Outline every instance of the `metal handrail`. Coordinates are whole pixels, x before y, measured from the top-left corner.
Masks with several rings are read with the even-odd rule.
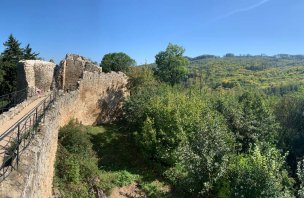
[[[0,182],[4,180],[14,169],[18,169],[19,165],[20,157],[21,153],[25,150],[38,131],[38,127],[41,121],[44,120],[45,113],[54,102],[56,99],[57,91],[52,92],[29,112],[20,119],[11,127],[2,134],[0,136]]]
[[[11,108],[16,106],[18,104],[22,102],[28,98],[28,97],[32,97],[35,93],[31,92],[29,92],[29,88],[25,88],[25,89],[20,90],[7,94],[0,96],[0,114],[7,111]]]
[[[37,105],[29,112],[17,121],[15,125],[11,126],[7,131],[0,135],[0,142],[3,138],[4,136],[5,138],[5,135],[10,133],[16,126],[17,124],[22,122],[31,114],[39,107],[46,102],[47,99],[53,95],[51,93],[48,97],[43,100]]]

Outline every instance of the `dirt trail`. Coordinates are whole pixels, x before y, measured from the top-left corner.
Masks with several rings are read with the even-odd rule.
[[[27,114],[35,107],[44,99],[48,96],[42,96],[38,98],[37,99],[27,106],[22,110],[15,116],[11,119],[5,123],[1,126],[0,127],[0,135],[1,135],[7,130],[18,122],[21,118]]]

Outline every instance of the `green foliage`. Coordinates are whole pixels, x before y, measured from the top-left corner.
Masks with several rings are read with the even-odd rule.
[[[3,44],[5,48],[0,57],[0,95],[2,95],[16,91],[17,87],[17,81],[16,83],[17,75],[16,67],[19,61],[23,59],[36,59],[38,54],[32,52],[32,48],[31,50],[29,43],[24,50],[20,47],[21,43],[11,34],[6,42]]]
[[[211,91],[204,89],[200,91],[194,88],[171,87],[160,83],[157,88],[146,86],[142,84],[140,89],[133,93],[125,104],[125,117],[130,130],[133,131],[136,144],[141,150],[146,159],[152,164],[157,165],[159,172],[167,178],[173,186],[187,196],[218,197],[236,197],[237,192],[244,195],[254,194],[251,197],[293,197],[292,180],[288,175],[285,159],[275,147],[278,142],[280,127],[274,116],[273,110],[275,99],[255,91],[244,91],[240,89],[236,92],[227,90]],[[241,188],[241,184],[245,185],[247,190]]]
[[[58,137],[61,144],[68,152],[73,154],[77,154],[81,156],[85,156],[92,155],[92,152],[90,148],[94,145],[90,142],[90,137],[88,133],[86,132],[86,128],[78,123],[74,121],[71,121],[70,123],[62,128],[61,129]]]
[[[32,47],[31,49],[30,44],[28,44],[23,50],[23,59],[28,60],[36,60],[38,57],[39,53],[32,52]]]
[[[162,51],[158,53],[155,57],[155,62],[157,65],[156,70],[156,74],[159,78],[159,79],[172,85],[173,85],[180,82],[185,76],[187,74],[187,70],[186,66],[188,66],[188,61],[183,55],[185,51],[185,49],[180,46],[169,43],[165,51]]]
[[[116,177],[114,181],[112,182],[116,185],[119,186],[123,187],[121,186],[126,186],[130,184],[135,182],[135,181],[139,179],[139,175],[136,175],[132,174],[129,172],[125,170],[122,170],[124,171],[120,171],[117,175],[116,173]]]
[[[275,114],[277,119],[281,126],[280,134],[279,139],[279,147],[283,149],[284,151],[289,153],[287,160],[288,163],[291,167],[293,171],[293,174],[295,174],[297,166],[297,161],[302,158],[303,158],[304,154],[304,150],[303,146],[304,142],[304,135],[303,131],[304,127],[303,117],[304,107],[304,102],[303,93],[296,94],[285,96],[279,100],[275,107]]]
[[[243,152],[247,152],[251,146],[259,142],[264,142],[268,143],[273,144],[277,142],[278,130],[279,128],[271,109],[267,103],[267,100],[260,94],[252,92],[246,92],[239,95],[233,96],[228,94],[220,96],[216,104],[217,110],[223,114],[226,120],[227,124],[230,129],[235,135],[237,141],[238,149]]]
[[[78,163],[76,158],[72,155],[70,155],[62,163],[60,168],[61,168],[66,171],[62,174],[63,176],[64,181],[69,182],[76,183],[80,182],[80,167]]]
[[[0,67],[2,70],[0,73],[2,73],[2,82],[0,82],[0,95],[2,95],[16,91],[17,84],[16,80],[17,78],[16,67],[16,63],[5,61],[6,62],[1,61],[3,62],[0,61],[1,66]]]
[[[5,48],[2,54],[1,53],[2,59],[2,61],[7,62],[11,62],[16,64],[17,62],[23,58],[23,51],[21,47],[20,48],[21,43],[19,43],[19,41],[14,38],[12,34],[11,34],[6,42],[3,44]]]
[[[272,197],[293,197],[292,190],[293,180],[288,177],[288,173],[284,167],[285,162],[284,159],[285,157],[281,155],[279,151],[273,148],[268,149],[262,153],[259,147],[255,147],[255,149],[251,152],[249,154],[236,156],[229,166],[227,176],[228,182],[226,185],[222,185],[223,189],[221,189],[219,194],[223,197],[249,197],[247,198],[263,197],[267,198]]]
[[[148,197],[153,198],[160,198],[167,197],[165,192],[167,191],[166,188],[165,184],[161,182],[157,181],[152,181],[154,182],[147,182],[142,184],[142,187],[143,189],[146,193]]]
[[[188,70],[190,71],[187,79],[189,83],[193,81],[198,84],[197,79],[202,77],[201,83],[213,89],[239,89],[239,87],[245,88],[257,89],[261,90],[270,95],[282,95],[298,91],[303,86],[304,82],[302,75],[304,71],[304,61],[303,56],[288,56],[234,56],[219,58],[220,57],[198,58],[191,59]]]
[[[138,127],[139,131],[137,131],[136,136],[137,141],[141,146],[148,158],[151,158],[165,164],[174,164],[174,152],[179,146],[185,142],[187,132],[196,126],[191,126],[191,119],[193,119],[200,114],[200,110],[198,107],[199,103],[196,103],[199,98],[190,98],[186,95],[178,92],[167,86],[164,86],[156,90],[148,88],[140,92],[129,100],[126,105],[126,110],[128,113],[127,120],[134,126]]]
[[[304,196],[304,160],[300,161],[299,161],[297,165],[297,178],[299,182],[299,188],[297,193],[298,195],[298,197],[303,198]]]
[[[130,67],[127,72],[128,78],[129,76],[128,83],[128,87],[132,94],[140,89],[151,86],[157,86],[158,84],[158,83],[154,77],[154,73],[151,67],[150,67],[146,65],[141,67],[140,66],[134,67]]]
[[[304,107],[302,87],[304,67],[303,57],[283,56],[276,57],[254,56],[238,56],[230,54],[223,58],[208,56],[190,60],[189,73],[186,72],[187,60],[183,57],[184,49],[176,45],[169,44],[166,50],[156,55],[156,67],[153,71],[153,65],[141,67],[132,67],[127,70],[131,95],[124,105],[124,127],[104,127],[105,130],[89,130],[91,135],[87,134],[88,129],[75,123],[62,130],[59,136],[61,146],[58,151],[57,172],[61,187],[69,196],[76,192],[83,197],[90,196],[88,189],[92,187],[91,179],[97,177],[99,182],[93,184],[105,190],[136,183],[149,197],[165,197],[170,196],[179,197],[294,197],[296,192],[299,197],[303,196],[303,162],[298,162],[304,155],[303,115]],[[166,193],[171,188],[177,194]],[[158,82],[153,76],[164,82]],[[294,91],[298,94],[289,94]]]
[[[229,153],[233,152],[234,142],[232,133],[228,130],[223,117],[216,111],[212,109],[204,98],[197,94],[188,95],[188,93],[176,88],[164,86],[155,90],[147,89],[132,96],[126,105],[127,120],[133,127],[136,126],[138,130],[135,134],[136,141],[146,158],[161,164],[168,169],[164,174],[173,184],[186,191],[194,193],[202,192],[206,192],[211,189],[212,185],[225,173]]]
[[[104,56],[100,64],[104,72],[116,71],[115,72],[121,71],[126,72],[129,67],[131,66],[135,66],[136,64],[136,62],[126,54],[121,52],[117,53],[111,53],[104,55]]]
[[[16,90],[16,81],[17,77],[16,66],[19,60],[21,60],[23,56],[23,52],[21,47],[20,46],[21,44],[14,38],[12,34],[11,34],[6,42],[3,44],[5,48],[1,55],[1,63],[0,61],[1,66],[0,67],[2,71],[3,79],[0,83],[0,95],[4,95],[3,94],[12,92]]]
[[[99,173],[97,164],[97,160],[94,153],[92,149],[92,144],[90,141],[90,137],[87,133],[87,129],[85,127],[74,121],[71,121],[68,125],[60,129],[59,136],[59,145],[57,153],[56,168],[56,173],[55,186],[58,186],[66,198],[67,197],[87,197],[94,196],[90,190],[94,186],[98,185],[99,177]]]
[[[194,125],[190,133],[191,133],[186,144],[180,147],[177,152],[177,156],[178,158],[175,165],[165,173],[170,180],[177,186],[189,192],[197,194],[207,195],[213,187],[213,185],[225,175],[229,159],[229,155],[233,152],[233,136],[225,125],[222,118],[219,114],[208,109],[206,109],[201,113],[202,115],[199,120],[194,121],[192,124]]]
[[[148,193],[162,195],[167,196],[170,192],[166,189],[169,189],[165,183],[159,182],[159,178],[154,174],[154,168],[146,165],[144,160],[132,142],[129,134],[122,130],[120,126],[115,125],[100,127],[90,127],[84,126],[72,120],[68,125],[60,129],[59,138],[59,145],[57,153],[56,168],[56,175],[54,179],[54,185],[60,192],[63,197],[95,197],[94,189],[101,189],[107,193],[111,193],[111,189],[115,187],[124,187],[130,185],[137,185],[140,190]],[[82,144],[86,145],[79,148],[78,147]],[[88,139],[92,143],[88,145]]]

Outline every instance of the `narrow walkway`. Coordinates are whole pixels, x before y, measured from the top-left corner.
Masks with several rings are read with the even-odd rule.
[[[11,119],[5,123],[1,126],[0,127],[0,135],[1,135],[5,132],[11,127],[15,125],[21,118],[27,114],[37,106],[41,101],[47,97],[47,96],[42,95],[44,96],[42,96],[38,98],[30,104],[27,106]]]

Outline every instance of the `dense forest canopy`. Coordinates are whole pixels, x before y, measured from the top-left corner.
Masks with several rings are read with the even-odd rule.
[[[115,124],[121,127],[119,134],[127,138],[132,147],[131,151],[119,148],[116,152],[123,156],[124,162],[103,158],[104,153],[100,156],[99,185],[111,184],[113,186],[123,187],[133,182],[137,183],[140,189],[150,197],[221,197],[225,198],[240,197],[274,197],[304,197],[304,90],[303,85],[304,75],[304,56],[282,54],[274,56],[253,56],[249,55],[239,56],[229,53],[222,57],[205,55],[194,58],[184,57],[185,50],[181,46],[169,44],[167,48],[157,54],[155,64],[133,67],[129,67],[126,73],[129,77],[129,87],[131,94],[126,100],[123,108],[124,116],[120,122]],[[69,171],[62,164],[71,162],[63,160],[57,166],[59,173],[57,178],[58,184],[66,193],[75,193],[74,187],[78,185],[74,181],[63,182],[65,177],[59,175],[69,175]],[[100,142],[93,140],[101,145],[107,145],[108,137],[117,137],[117,132],[106,135],[101,135]],[[75,170],[83,182],[88,180],[93,175],[83,175],[79,168]],[[103,178],[115,175],[125,184],[117,184],[116,178],[106,182]],[[140,166],[133,162],[134,156],[142,161]],[[107,186],[102,188],[110,193],[112,187]],[[141,172],[143,163],[148,171]],[[81,193],[87,193],[89,189],[82,189]],[[111,151],[118,146],[111,145]],[[63,148],[60,152],[61,160]],[[123,165],[119,169],[116,165]],[[79,166],[84,166],[81,161]],[[63,141],[60,145],[65,146]]]

